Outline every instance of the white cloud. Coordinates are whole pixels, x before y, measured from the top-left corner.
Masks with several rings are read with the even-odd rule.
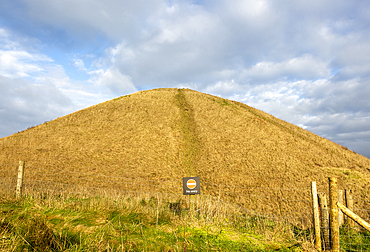
[[[194,42],[194,39],[198,39],[203,36],[207,35],[207,33],[217,27],[218,21],[216,18],[209,13],[204,11],[201,7],[188,6],[184,5],[175,5],[171,7],[171,11],[166,11],[167,15],[159,17],[157,16],[151,17],[150,21],[156,22],[158,31],[152,34],[154,36],[150,42],[155,44],[172,43],[181,43],[187,41]]]
[[[0,75],[10,78],[24,77],[28,77],[32,74],[44,71],[43,66],[42,68],[42,63],[47,62],[52,62],[52,60],[45,55],[31,54],[25,51],[17,50],[10,50],[6,51],[4,50],[0,50]]]
[[[243,89],[244,88],[233,80],[230,81],[222,82],[220,81],[213,85],[209,85],[202,90],[202,91],[206,93],[217,94],[225,96],[231,96],[235,94],[240,93]]]
[[[233,17],[239,19],[244,22],[261,22],[267,16],[269,16],[270,12],[270,6],[269,1],[263,0],[236,0],[231,3],[227,1],[223,2],[223,5],[226,9],[229,14]]]
[[[12,35],[6,30],[0,27],[0,75],[9,78],[18,78],[29,77],[34,74],[38,74],[44,71],[44,66],[54,61],[47,56],[42,54],[36,53],[31,53],[25,50],[19,43],[12,40]]]
[[[79,69],[79,70],[86,71],[87,69],[85,66],[85,65],[82,59],[79,59],[75,58],[74,61],[73,65]]]
[[[0,75],[0,116],[2,119],[0,125],[0,136],[3,137],[10,134],[15,133],[15,131],[23,130],[31,126],[39,124],[65,114],[72,112],[75,108],[69,99],[65,96],[53,85],[33,83],[32,81],[18,78],[13,78],[11,79]]]
[[[19,44],[15,42],[10,40],[9,38],[10,36],[9,32],[5,29],[1,27],[0,28],[0,47],[4,50],[11,50],[18,47],[19,45]]]
[[[150,1],[138,0],[134,1],[128,0],[107,0],[103,2],[98,0],[56,1],[29,0],[23,0],[27,8],[27,15],[41,23],[51,25],[58,29],[63,29],[74,36],[79,37],[83,37],[89,39],[93,38],[96,33],[105,35],[114,40],[119,41],[125,36],[135,37],[140,34],[145,18],[153,12],[165,5],[165,2],[161,0],[154,0]]]
[[[16,37],[4,29],[0,29],[0,116],[2,119],[0,125],[0,138],[31,126],[39,124],[88,106],[104,101],[112,97],[100,94],[99,89],[86,87],[84,83],[73,81],[66,75],[63,66],[57,64],[49,56],[39,53],[26,51],[22,44],[13,41],[23,39]]]
[[[99,87],[103,87],[109,90],[113,93],[122,95],[130,93],[137,91],[137,90],[132,82],[132,80],[130,76],[122,74],[118,69],[109,69],[105,71],[99,71],[97,76],[94,76],[90,81],[92,82]]]
[[[256,81],[270,82],[271,81],[275,82],[281,79],[316,79],[326,77],[330,77],[329,63],[321,60],[310,55],[302,55],[304,56],[292,58],[285,61],[276,63],[274,62],[260,62],[256,64],[252,67],[243,71],[241,78],[249,80],[253,82]]]

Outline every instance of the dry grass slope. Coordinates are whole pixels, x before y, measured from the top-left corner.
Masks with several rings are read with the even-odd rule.
[[[9,163],[17,163],[19,159],[27,161],[28,171],[37,168],[47,173],[56,173],[60,171],[82,172],[92,176],[97,174],[110,176],[131,177],[143,179],[181,181],[182,177],[192,175],[200,176],[203,184],[203,193],[217,196],[220,189],[219,185],[229,185],[220,188],[233,193],[223,193],[221,198],[232,201],[263,211],[272,211],[289,212],[293,207],[283,202],[266,202],[265,198],[247,199],[240,194],[255,194],[252,188],[244,189],[238,187],[310,188],[310,181],[316,181],[321,191],[326,189],[328,176],[335,176],[339,178],[340,186],[351,189],[359,196],[366,197],[370,191],[370,160],[328,140],[244,104],[186,89],[158,89],[147,91],[143,91],[102,103],[10,136],[0,139],[0,164]],[[29,172],[27,178],[48,180],[67,183],[78,183],[73,175],[42,177]],[[257,192],[263,196],[279,198],[288,197],[283,189],[272,192]],[[121,187],[115,183],[95,182],[93,186],[106,187]],[[289,195],[292,199],[309,198],[306,190],[299,194]],[[162,191],[181,192],[181,187],[168,187],[156,189]],[[145,190],[134,185],[128,187],[132,190]],[[83,185],[90,186],[92,182],[85,180]],[[2,170],[9,169],[3,165]]]

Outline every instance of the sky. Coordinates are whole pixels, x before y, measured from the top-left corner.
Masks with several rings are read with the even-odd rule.
[[[326,138],[370,158],[370,1],[364,0],[149,0],[66,0],[62,1],[46,0],[0,0],[0,137],[4,137],[82,109],[121,96],[143,90],[166,87],[187,88],[241,102]]]

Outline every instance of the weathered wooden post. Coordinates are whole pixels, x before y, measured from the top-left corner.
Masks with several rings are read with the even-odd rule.
[[[157,192],[157,208],[156,223],[156,227],[158,227],[159,213],[159,206],[160,202],[159,195]]]
[[[324,243],[323,241],[324,246],[324,250],[329,250],[330,248],[330,238],[329,219],[329,214],[327,201],[326,194],[324,193],[319,193],[318,195],[320,208],[321,210],[321,225],[323,232],[322,231],[323,235]]]
[[[17,178],[16,195],[16,199],[20,199],[22,197],[23,183],[23,177],[24,173],[25,161],[19,161],[18,175]]]
[[[344,224],[344,217],[343,213],[339,208],[338,211],[338,226],[340,227],[342,227],[340,226]],[[339,201],[342,205],[344,201],[344,191],[342,190],[338,190],[338,203]]]
[[[329,178],[329,194],[330,214],[330,228],[331,244],[332,252],[339,252],[340,250],[339,234],[338,219],[338,206],[337,208],[338,197],[337,178],[333,177]]]
[[[370,224],[365,221],[360,217],[347,208],[342,204],[338,202],[337,205],[346,215],[355,221],[361,226],[366,229],[366,230],[370,232]]]
[[[315,234],[315,247],[317,251],[321,251],[321,244],[320,225],[319,213],[318,202],[317,191],[316,182],[312,182],[312,188],[311,186],[312,191],[313,209],[314,224]]]
[[[353,202],[352,191],[350,190],[345,190],[346,198],[346,205],[348,209],[352,211],[353,209]],[[347,225],[352,228],[356,225],[355,224],[353,220],[347,217]]]
[[[219,189],[218,202],[220,202],[221,196],[221,186],[220,184]]]

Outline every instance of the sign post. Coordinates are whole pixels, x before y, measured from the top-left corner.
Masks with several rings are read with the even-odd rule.
[[[200,194],[200,178],[198,177],[184,177],[183,180],[183,195],[189,195],[189,207],[191,212],[191,214],[193,217],[194,207],[191,207],[191,203],[190,200],[191,196],[190,195],[193,195]],[[185,221],[184,222],[184,251],[186,251],[185,238],[185,232],[186,228]]]
[[[200,194],[200,178],[198,177],[184,177],[183,180],[183,195],[189,195],[189,205],[190,211],[192,216],[194,211],[194,206],[192,206],[191,201],[191,197],[190,195],[193,195]]]
[[[200,178],[198,177],[184,177],[183,180],[183,195],[191,195],[200,194]]]

